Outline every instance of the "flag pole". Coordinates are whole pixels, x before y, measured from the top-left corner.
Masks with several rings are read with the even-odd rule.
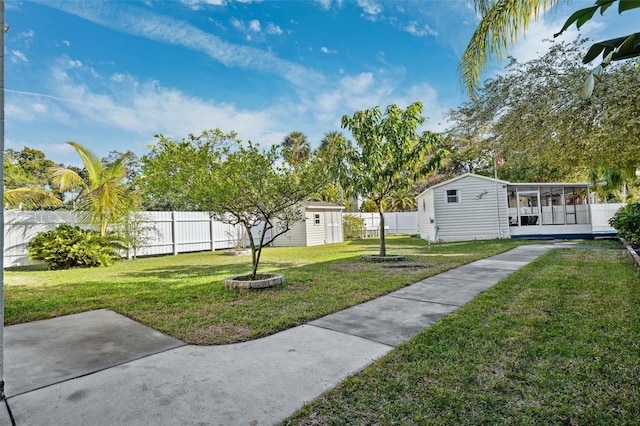
[[[503,239],[503,235],[501,227],[500,201],[499,196],[498,184],[497,165],[497,154],[498,156],[497,147],[497,140],[494,140],[494,154],[493,158],[494,172],[494,177],[496,197],[497,213],[497,219],[498,235],[499,239]]]

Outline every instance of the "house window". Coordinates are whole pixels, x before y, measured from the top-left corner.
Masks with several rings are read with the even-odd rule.
[[[460,191],[458,190],[446,190],[446,203],[459,203],[460,201]]]
[[[314,225],[319,225],[321,224],[320,215],[319,213],[315,213],[314,216]]]

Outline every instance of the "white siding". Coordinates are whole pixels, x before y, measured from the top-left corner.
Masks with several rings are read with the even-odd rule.
[[[449,183],[444,183],[433,190],[433,195],[437,241],[461,241],[479,239],[509,238],[508,225],[506,188],[504,184],[498,183],[496,196],[496,184],[493,180],[470,175]],[[450,203],[446,202],[446,190],[459,190],[459,203]],[[500,228],[497,222],[500,216]]]
[[[288,232],[278,237],[273,241],[272,246],[277,247],[302,247],[307,246],[306,231],[306,221],[300,221],[295,223]],[[308,212],[304,214],[308,217]]]

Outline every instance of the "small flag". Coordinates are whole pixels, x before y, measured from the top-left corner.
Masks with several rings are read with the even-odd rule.
[[[494,147],[494,153],[496,160],[497,166],[500,167],[504,166],[505,159],[504,161],[504,159],[500,154],[498,150],[498,146],[499,142],[497,141],[496,140]]]

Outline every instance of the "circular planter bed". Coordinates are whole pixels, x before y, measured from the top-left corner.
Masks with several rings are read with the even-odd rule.
[[[224,250],[223,253],[224,255],[235,256],[240,256],[247,255],[251,254],[251,250],[247,249],[238,250],[234,249],[227,249],[229,250]]]
[[[250,279],[250,275],[242,275],[224,279],[223,283],[225,288],[256,289],[274,287],[285,282],[283,274],[270,274],[264,273],[262,274],[258,274],[255,280]]]
[[[405,256],[401,255],[388,255],[384,256],[376,255],[366,255],[362,256],[363,261],[372,262],[395,262],[406,261]]]

